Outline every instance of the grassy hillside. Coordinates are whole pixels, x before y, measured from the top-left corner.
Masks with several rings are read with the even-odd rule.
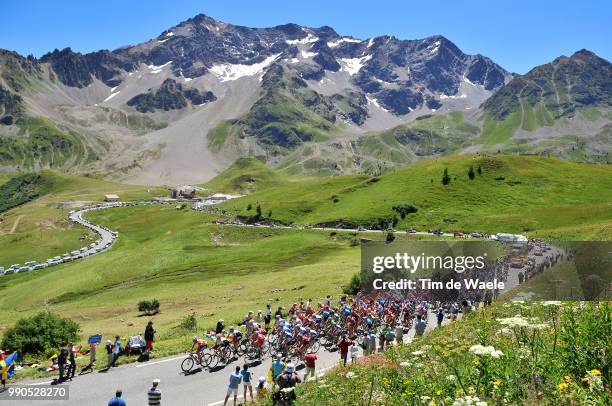
[[[213,192],[238,193],[243,194],[265,189],[270,187],[277,186],[283,183],[283,177],[277,173],[271,170],[263,163],[256,158],[248,157],[237,159],[228,169],[204,185]]]
[[[532,235],[571,238],[610,238],[612,219],[612,166],[580,164],[546,158],[500,155],[496,156],[457,156],[422,161],[377,177],[361,175],[342,176],[318,180],[311,179],[277,186],[225,204],[224,207],[244,216],[250,216],[254,212],[246,210],[248,206],[261,205],[263,214],[283,223],[366,225],[375,225],[382,219],[391,219],[397,214],[391,207],[403,204],[413,204],[419,211],[399,220],[398,228],[413,226],[420,229],[439,227],[446,230],[462,229],[471,231],[478,230],[488,232],[526,232]],[[442,185],[441,178],[446,167],[452,180],[449,185]],[[474,181],[467,178],[470,165],[476,173]]]
[[[36,200],[0,214],[0,266],[6,266],[15,263],[22,263],[26,260],[45,260],[50,257],[68,252],[81,247],[95,237],[87,229],[74,225],[67,220],[68,212],[74,207],[90,202],[101,202],[106,193],[117,193],[122,199],[133,200],[167,195],[167,191],[162,189],[120,184],[82,177],[71,176],[52,171],[44,171],[32,176],[36,179],[33,192],[37,194]],[[10,183],[5,183],[0,190],[8,190]],[[17,195],[24,192],[24,188],[19,188]],[[2,203],[9,202],[3,198]]]

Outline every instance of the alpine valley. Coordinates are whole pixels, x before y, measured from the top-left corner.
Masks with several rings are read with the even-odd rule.
[[[374,174],[424,158],[450,154],[498,153],[547,155],[580,162],[610,163],[612,144],[612,65],[586,49],[534,68],[525,75],[512,74],[484,55],[467,55],[447,38],[440,36],[405,41],[391,36],[362,39],[339,35],[332,27],[312,28],[289,24],[268,28],[251,28],[225,23],[201,14],[170,28],[145,43],[83,54],[67,49],[51,51],[39,59],[0,49],[0,172],[33,171],[50,168],[65,172],[113,179],[129,183],[157,185],[207,182],[241,156],[255,156],[270,167],[287,174],[331,174],[358,173]]]

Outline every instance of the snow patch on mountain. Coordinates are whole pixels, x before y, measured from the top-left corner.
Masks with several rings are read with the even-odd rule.
[[[432,55],[437,53],[440,47],[441,42],[439,41],[440,40],[436,41],[432,44],[433,46],[430,50],[430,54]]]
[[[347,58],[339,59],[340,65],[341,63],[342,70],[347,72],[351,75],[354,75],[359,72],[366,62],[372,59],[372,55],[367,55],[360,58]]]
[[[117,93],[112,93],[111,91],[111,94],[103,101],[106,102],[110,100],[114,97],[120,93],[120,91],[115,92]],[[115,89],[114,87],[113,90]]]
[[[291,40],[286,40],[285,42],[290,45],[304,44],[313,43],[319,40],[319,38],[310,33],[307,36],[301,39]]]
[[[158,66],[152,64],[147,66],[150,70],[152,74],[156,74],[161,72],[163,69],[164,68],[172,63],[172,61],[170,61],[162,65]]]
[[[443,94],[439,95],[439,99],[443,100],[444,99],[460,99],[467,98],[467,94],[463,93],[464,94],[456,95],[449,95]]]
[[[388,110],[381,106],[376,99],[369,96],[366,96],[366,98],[369,104],[371,104],[382,110],[386,112],[388,112]]]
[[[333,48],[337,47],[341,45],[341,43],[347,42],[352,43],[358,43],[362,42],[361,40],[348,37],[343,37],[339,39],[334,41],[327,42],[328,47]]]
[[[215,65],[210,68],[210,71],[218,77],[223,82],[236,80],[242,77],[255,75],[262,72],[267,67],[282,54],[280,54],[273,55],[265,59],[264,61],[250,65],[236,64],[221,64]]]
[[[306,59],[314,57],[319,54],[315,52],[310,52],[302,50],[301,53],[301,57],[304,59]]]

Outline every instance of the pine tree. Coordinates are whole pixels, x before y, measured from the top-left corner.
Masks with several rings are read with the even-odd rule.
[[[451,179],[448,173],[448,170],[449,169],[445,168],[443,173],[442,182],[443,185],[447,185],[450,183]]]
[[[470,165],[468,172],[468,176],[470,180],[474,180],[475,176],[475,172],[474,171],[473,166]]]

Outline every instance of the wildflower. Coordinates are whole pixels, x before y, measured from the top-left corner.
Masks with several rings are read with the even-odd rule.
[[[472,345],[474,346],[470,347],[469,352],[474,354],[476,355],[485,356],[489,356],[493,358],[498,358],[503,355],[503,351],[497,350],[492,346]]]
[[[456,376],[451,374],[446,377],[447,380],[451,382],[455,382],[457,379],[457,377]]]
[[[423,354],[425,352],[421,350],[416,350],[418,351],[414,351],[410,354],[414,356],[419,356]]]
[[[444,392],[440,389],[439,388],[436,392],[436,396],[437,394],[438,396],[442,394]]]
[[[354,379],[358,377],[359,376],[355,373],[351,371],[350,371],[346,373],[346,377],[350,379]]]
[[[410,362],[407,361],[403,361],[399,364],[401,365],[399,366],[406,367],[410,366]]]
[[[590,371],[592,375],[593,374],[594,375],[599,376],[601,375],[601,371],[597,369],[594,369]]]
[[[568,375],[565,375],[564,378],[565,381],[570,381],[571,379],[572,378]]]
[[[502,383],[501,380],[497,379],[494,381],[492,381],[492,384],[496,387],[500,385]]]
[[[561,392],[562,391],[568,388],[569,387],[568,383],[564,382],[562,382],[558,384],[558,388]]]

